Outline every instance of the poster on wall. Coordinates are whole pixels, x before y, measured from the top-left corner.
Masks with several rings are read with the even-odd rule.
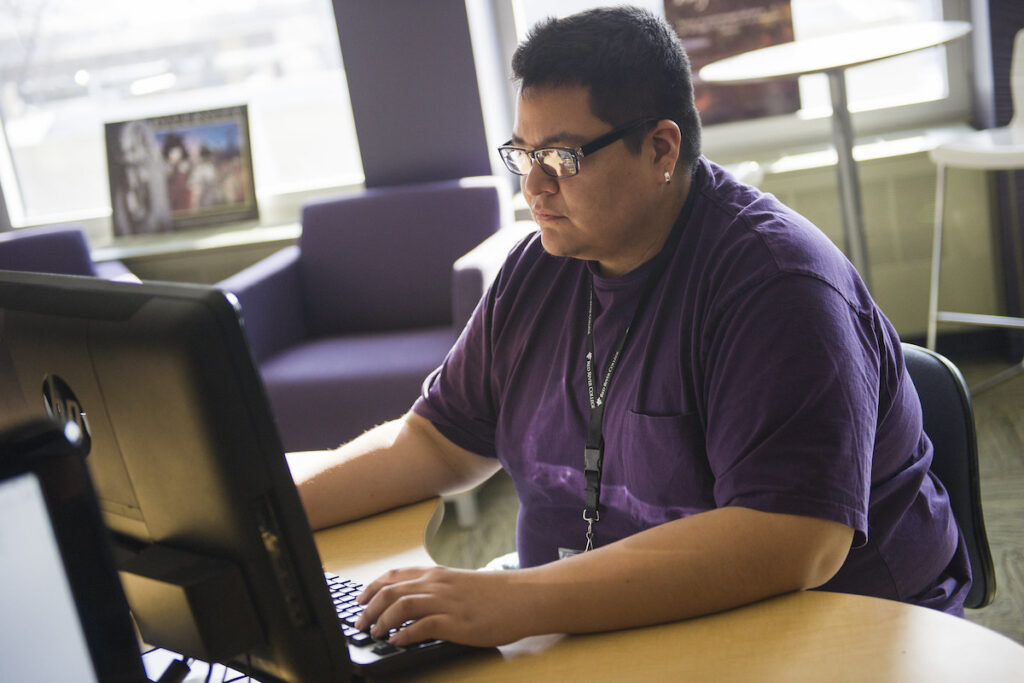
[[[258,219],[249,136],[247,105],[116,122],[104,124],[114,236],[160,233]]]
[[[799,109],[800,102],[797,78],[780,78],[765,82],[731,85],[702,83],[697,75],[702,67],[712,62],[749,51],[794,40],[794,35],[790,0],[665,0],[665,17],[680,37],[691,61],[696,102],[704,125],[793,113]]]

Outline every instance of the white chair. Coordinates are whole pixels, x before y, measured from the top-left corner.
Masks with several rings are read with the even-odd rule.
[[[1024,168],[1024,28],[1015,37],[1010,78],[1014,110],[1014,116],[1006,127],[979,131],[937,146],[930,155],[937,166],[937,181],[932,259],[926,346],[931,350],[935,350],[937,322],[947,322],[1024,329],[1024,318],[1018,317],[976,314],[939,310],[939,285],[946,171],[948,167],[988,171],[1016,171]],[[1023,361],[972,388],[971,393],[976,394],[992,387],[1024,371]],[[1019,216],[1015,190],[1009,194],[1013,223],[1017,223]]]

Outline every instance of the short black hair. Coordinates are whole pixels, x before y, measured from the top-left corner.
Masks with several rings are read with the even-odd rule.
[[[559,19],[549,18],[535,24],[512,56],[512,71],[522,93],[531,88],[584,86],[589,91],[591,111],[598,118],[615,127],[648,116],[675,121],[682,133],[680,164],[692,170],[701,152],[701,124],[694,100],[689,59],[677,35],[665,21],[640,8],[621,6],[590,10]],[[627,140],[634,152],[639,149],[640,133]]]

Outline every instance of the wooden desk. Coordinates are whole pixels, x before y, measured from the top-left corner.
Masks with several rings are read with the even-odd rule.
[[[425,681],[640,681],[673,680],[726,682],[733,681],[889,681],[901,683],[948,681],[1024,681],[1024,647],[1003,636],[972,623],[931,610],[890,601],[836,593],[810,592],[788,595],[721,614],[654,627],[583,636],[541,636],[436,665],[412,678]],[[316,533],[316,540],[326,569],[366,581],[395,566],[433,564],[423,547],[441,520],[441,508],[431,501]]]

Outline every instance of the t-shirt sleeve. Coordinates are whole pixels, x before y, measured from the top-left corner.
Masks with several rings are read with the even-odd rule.
[[[448,439],[458,446],[484,457],[496,457],[495,436],[498,408],[495,398],[496,389],[493,383],[493,339],[496,302],[505,284],[505,276],[523,246],[521,242],[510,254],[509,258],[476,307],[466,326],[440,366],[424,380],[419,397],[413,405],[413,411],[428,420]]]
[[[866,539],[872,457],[879,407],[879,355],[873,316],[847,301],[840,292],[815,277],[782,273],[740,295],[722,311],[702,342],[707,351],[704,378],[706,404],[706,449],[715,480],[714,497],[717,506],[735,505],[766,511],[810,516],[844,523],[857,531],[855,545]]]

